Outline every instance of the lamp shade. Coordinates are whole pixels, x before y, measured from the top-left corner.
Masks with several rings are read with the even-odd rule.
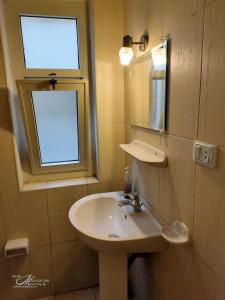
[[[133,54],[133,49],[130,47],[122,47],[119,52],[120,61],[122,65],[129,65],[129,64],[131,61],[133,57],[134,53]]]

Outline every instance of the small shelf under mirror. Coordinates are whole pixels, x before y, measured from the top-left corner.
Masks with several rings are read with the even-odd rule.
[[[152,165],[158,167],[166,167],[167,165],[167,158],[165,153],[157,148],[145,143],[138,140],[134,140],[129,144],[120,144],[120,147],[128,154],[134,158],[142,162],[151,164]]]

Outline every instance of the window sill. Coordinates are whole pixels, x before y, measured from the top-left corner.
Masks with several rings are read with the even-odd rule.
[[[34,191],[39,190],[50,189],[66,187],[73,186],[79,186],[93,184],[100,183],[100,182],[97,178],[93,177],[88,177],[86,178],[80,178],[70,179],[60,180],[41,182],[37,182],[27,183],[23,185],[20,189],[21,192]]]

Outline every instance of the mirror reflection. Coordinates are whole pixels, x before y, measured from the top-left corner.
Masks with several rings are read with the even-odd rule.
[[[160,44],[158,45],[146,54],[136,59],[136,61],[130,66],[128,83],[130,86],[129,88],[131,92],[128,96],[130,105],[131,119],[131,123],[137,126],[148,128],[159,131],[165,131],[166,124],[165,120],[166,104],[166,92],[167,70],[167,40],[165,40]]]

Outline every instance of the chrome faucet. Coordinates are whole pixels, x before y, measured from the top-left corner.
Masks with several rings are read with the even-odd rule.
[[[144,203],[140,202],[140,199],[137,193],[133,192],[134,193],[124,194],[125,199],[120,201],[119,202],[119,206],[124,206],[128,205],[133,207],[134,212],[139,213],[137,212],[141,212],[141,208],[143,204]]]

